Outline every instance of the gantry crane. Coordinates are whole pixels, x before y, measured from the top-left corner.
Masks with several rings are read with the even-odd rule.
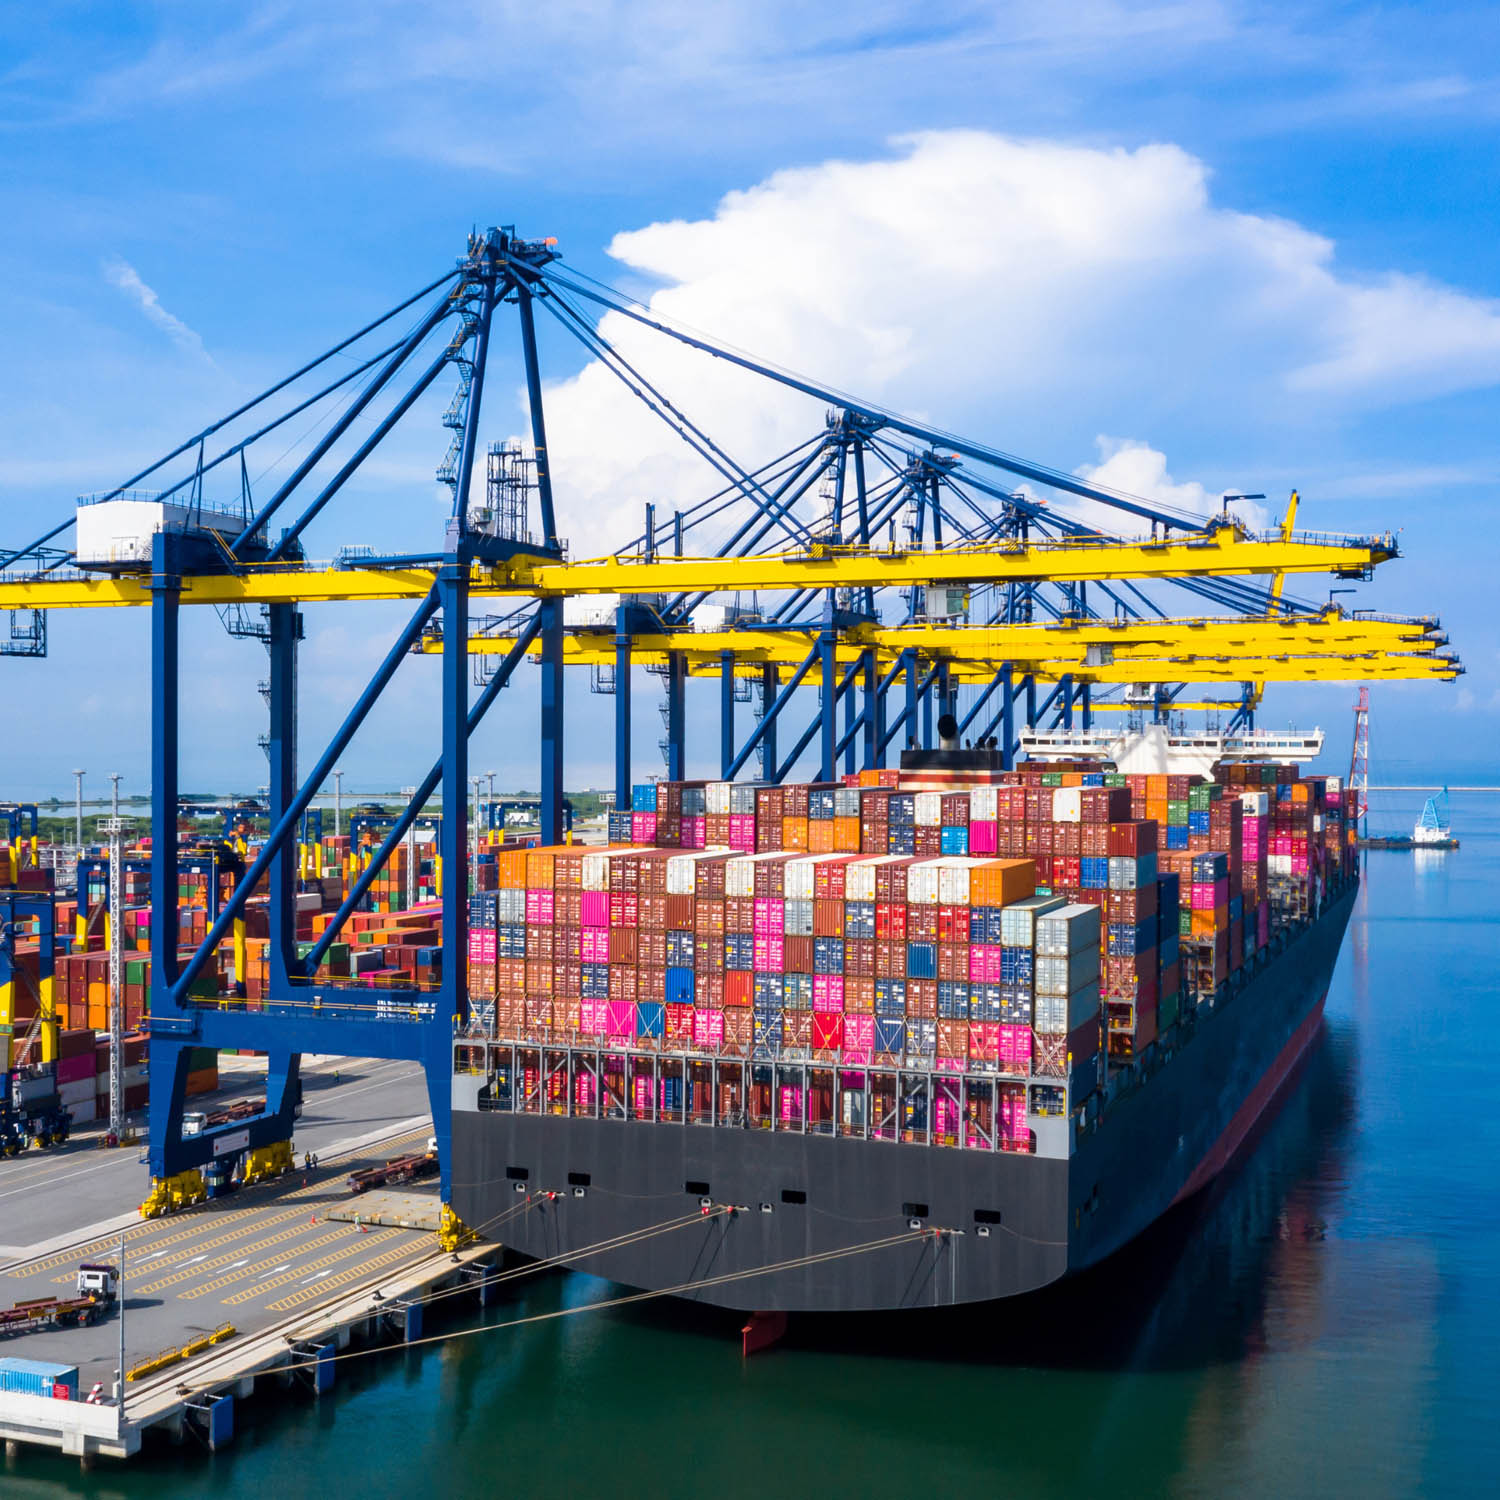
[[[630,785],[631,665],[649,665],[665,678],[667,773],[684,774],[687,680],[711,672],[722,681],[721,771],[733,777],[757,754],[768,778],[784,778],[815,739],[823,777],[843,763],[879,764],[894,736],[931,741],[933,718],[969,682],[1013,749],[1016,723],[1088,721],[1095,687],[1349,677],[1450,678],[1461,670],[1434,620],[1352,616],[1283,596],[1288,574],[1361,579],[1398,554],[1394,537],[1254,533],[1227,510],[1208,519],[1112,490],[835,392],[675,326],[616,291],[562,267],[555,245],[498,228],[472,236],[456,267],[23,547],[0,556],[0,604],[44,645],[47,610],[138,607],[150,614],[152,681],[152,971],[150,1033],[152,1206],[195,1197],[223,1130],[183,1137],[180,1127],[188,1049],[201,1046],[263,1049],[271,1059],[264,1111],[231,1127],[254,1155],[285,1152],[304,1051],[418,1059],[425,1066],[447,1200],[451,1045],[467,1018],[467,904],[455,896],[442,904],[443,973],[439,990],[358,991],[316,978],[323,957],[434,793],[441,792],[440,855],[447,871],[467,869],[468,741],[523,660],[538,659],[541,838],[557,843],[563,830],[564,667],[613,668],[617,794]],[[180,962],[176,946],[181,627],[193,605],[211,606],[232,634],[261,640],[268,652],[269,835],[195,950]],[[574,557],[561,537],[544,410],[538,308],[636,396],[714,474],[712,493],[660,520],[649,506],[643,531],[607,556]],[[443,699],[433,762],[310,952],[298,953],[294,932],[298,832],[308,808],[406,658],[436,655]],[[585,304],[804,396],[823,412],[807,438],[768,462],[747,468],[603,334]],[[452,435],[436,476],[449,493],[445,530],[399,553],[352,546],[321,562],[306,551],[370,457],[445,374],[456,386],[440,420]],[[297,659],[304,605],[404,600],[413,609],[333,736],[298,774]],[[213,956],[257,891],[269,897],[268,997],[255,1012],[202,992]],[[503,310],[513,313],[531,441],[498,445],[487,457],[483,493],[475,493],[484,389]],[[787,756],[777,755],[777,726],[815,684],[820,705]],[[746,677],[760,690],[757,724],[738,740],[733,707]],[[1113,535],[1067,512],[1070,497],[1105,507],[1130,534]],[[605,623],[568,629],[565,600],[598,599]],[[279,461],[287,424],[313,413],[314,434]],[[470,600],[507,600],[509,612],[475,625]],[[270,456],[267,479],[252,484],[249,455]],[[484,663],[479,693],[470,695],[471,659]],[[695,629],[727,597],[714,629]]]

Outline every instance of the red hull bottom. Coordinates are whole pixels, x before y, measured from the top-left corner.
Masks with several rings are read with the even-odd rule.
[[[1278,1094],[1314,1039],[1321,1024],[1326,998],[1326,990],[1293,1034],[1253,1091],[1245,1100],[1217,1141],[1199,1163],[1173,1201],[1174,1205],[1194,1195],[1221,1173],[1233,1158],[1257,1122]]]

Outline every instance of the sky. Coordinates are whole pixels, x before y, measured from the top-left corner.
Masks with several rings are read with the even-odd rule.
[[[0,7],[0,507],[0,544],[20,545],[451,267],[472,228],[500,224],[557,240],[567,266],[625,289],[685,326],[937,426],[1142,496],[1201,511],[1226,490],[1265,493],[1251,520],[1276,520],[1294,486],[1309,529],[1399,533],[1402,555],[1346,605],[1439,616],[1469,670],[1457,685],[1381,685],[1372,692],[1374,778],[1493,779],[1500,722],[1500,635],[1487,593],[1495,570],[1496,385],[1500,383],[1500,194],[1496,194],[1500,12],[1484,6],[1218,3],[791,4],[304,4]],[[143,791],[150,773],[147,619],[125,611],[52,616],[47,660],[0,659],[12,696],[0,794],[28,798],[71,791],[73,766]],[[709,492],[714,476],[583,350],[544,318],[541,355],[561,517],[574,556],[595,555],[636,532],[645,500],[670,509]],[[435,482],[452,382],[441,378],[308,536],[315,557],[357,544],[425,552],[440,546],[446,493]],[[185,632],[183,786],[250,789],[261,781],[263,651],[194,610]],[[610,315],[600,329],[739,461],[751,467],[818,430],[822,407],[670,346]],[[304,763],[337,723],[400,625],[393,607],[311,607],[301,661]],[[415,780],[437,754],[435,662],[408,662],[344,761],[350,785],[392,788]],[[535,785],[536,673],[526,671],[473,742],[473,765],[506,785]],[[1332,771],[1346,760],[1353,686],[1269,690],[1261,723],[1324,726]],[[569,683],[569,785],[610,782],[610,701]],[[513,324],[498,335],[480,432],[487,442],[521,433],[526,418]],[[717,689],[692,691],[688,770],[717,774]],[[656,678],[637,685],[636,775],[659,772]],[[254,493],[288,470],[296,428],[256,458]],[[1288,586],[1321,601],[1332,579]],[[237,500],[237,475],[209,498]]]

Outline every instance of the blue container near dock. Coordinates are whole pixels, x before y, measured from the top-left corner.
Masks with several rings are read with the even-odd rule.
[[[964,826],[943,826],[940,830],[940,853],[945,856],[965,856],[969,853],[968,840],[968,828]]]
[[[636,1037],[644,1039],[661,1039],[664,1033],[664,1004],[658,1001],[637,1002],[635,1011],[636,1027]]]
[[[695,980],[694,971],[690,968],[672,966],[666,969],[665,986],[665,998],[667,1003],[693,1004],[695,996]]]
[[[935,944],[925,943],[907,943],[907,977],[917,979],[935,979],[937,975],[937,952]]]
[[[50,1398],[78,1400],[78,1367],[51,1362],[8,1357],[0,1359],[0,1392]]]

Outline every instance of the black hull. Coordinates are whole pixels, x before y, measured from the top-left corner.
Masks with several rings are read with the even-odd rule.
[[[526,1258],[547,1259],[694,1214],[704,1192],[716,1203],[746,1206],[567,1262],[573,1267],[620,1283],[743,1310],[844,1312],[992,1301],[1030,1293],[1107,1259],[1223,1169],[1315,1034],[1354,898],[1352,886],[1313,924],[1290,936],[1227,1002],[1198,1014],[1192,1038],[1135,1087],[1111,1100],[1098,1128],[1081,1134],[1071,1156],[1052,1158],[788,1133],[480,1111],[473,1079],[455,1078],[452,1203],[460,1218]],[[838,1258],[762,1272],[760,1268],[832,1253]],[[918,1231],[908,1225],[914,1210],[924,1210]],[[528,1197],[558,1192],[521,1210]]]

